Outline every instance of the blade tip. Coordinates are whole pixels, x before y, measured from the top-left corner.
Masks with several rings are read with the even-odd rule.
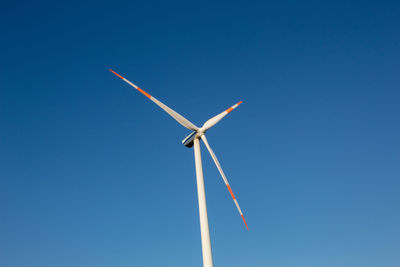
[[[243,214],[241,214],[241,216],[248,231],[249,231],[249,228]]]
[[[122,79],[125,79],[123,77],[111,69],[108,70],[117,76]]]

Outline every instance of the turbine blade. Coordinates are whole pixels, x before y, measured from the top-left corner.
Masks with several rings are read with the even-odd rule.
[[[164,104],[160,101],[143,90],[128,80],[117,73],[110,69],[109,68],[110,71],[127,83],[136,89],[140,92],[147,97],[161,108],[177,121],[179,123],[186,128],[193,131],[197,131],[198,127],[196,126],[188,120],[181,115]]]
[[[209,152],[217,167],[217,168],[221,175],[229,191],[238,210],[242,218],[247,229],[248,231],[249,229],[247,223],[241,210],[238,202],[233,192],[225,175],[217,158],[213,151],[209,145],[205,135],[202,135],[201,138],[203,141]]]
[[[205,122],[201,129],[205,132],[206,131],[212,127],[216,124],[224,117],[234,109],[238,107],[242,102],[241,100],[240,102],[239,102],[226,110],[210,119]]]

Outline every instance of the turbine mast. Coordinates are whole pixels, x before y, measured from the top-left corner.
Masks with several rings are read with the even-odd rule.
[[[195,159],[196,173],[197,185],[198,197],[199,211],[201,234],[202,247],[203,259],[203,267],[213,267],[212,254],[210,238],[209,229],[206,201],[204,183],[201,155],[200,146],[200,141],[198,135],[194,140],[194,149]]]

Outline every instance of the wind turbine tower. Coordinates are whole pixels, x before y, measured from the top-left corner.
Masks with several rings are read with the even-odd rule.
[[[226,185],[233,200],[240,214],[248,231],[248,226],[237,200],[224,173],[216,156],[210,146],[205,135],[206,132],[228,114],[240,105],[243,102],[241,101],[219,114],[206,121],[200,129],[181,115],[164,104],[131,82],[112,70],[108,69],[113,73],[127,83],[139,91],[166,112],[179,123],[186,128],[192,131],[182,142],[184,146],[189,148],[194,147],[194,151],[196,174],[200,223],[203,260],[203,267],[212,267],[213,265],[209,228],[205,193],[204,184],[204,180],[200,148],[200,139],[202,140],[210,154],[223,180]]]

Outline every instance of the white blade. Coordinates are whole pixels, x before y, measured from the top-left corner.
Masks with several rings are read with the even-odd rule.
[[[235,195],[234,195],[232,190],[226,177],[216,156],[213,151],[209,145],[205,135],[202,135],[201,138],[206,146],[218,169],[229,191],[238,210],[246,226],[246,227],[248,231],[248,226],[246,221],[241,210],[237,200],[236,199]]]
[[[136,89],[151,100],[152,101],[165,111],[179,123],[186,128],[195,131],[199,130],[197,126],[196,126],[188,120],[181,115],[170,108],[149,94],[117,73],[110,69],[109,70],[130,85]]]
[[[206,121],[202,127],[201,130],[204,132],[211,128],[212,127],[216,124],[224,117],[234,109],[239,106],[242,102],[241,100],[240,102],[239,102],[223,112]]]

